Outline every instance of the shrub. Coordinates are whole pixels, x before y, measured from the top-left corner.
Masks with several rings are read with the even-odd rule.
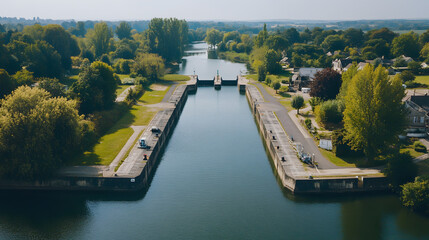
[[[333,124],[337,124],[341,122],[343,119],[343,112],[345,107],[343,102],[338,100],[329,100],[327,101],[322,103],[316,110],[316,117],[319,122],[325,125]]]
[[[386,168],[384,171],[386,175],[390,182],[395,188],[405,183],[413,181],[417,174],[417,166],[413,163],[412,159],[413,159],[409,152],[405,152],[391,156],[388,160],[388,163]]]
[[[270,77],[266,77],[265,82],[267,85],[270,85],[272,81]]]
[[[415,151],[419,152],[423,152],[423,153],[427,152],[427,150],[426,146],[425,146],[419,141],[415,141],[413,145]]]
[[[284,80],[286,79],[282,80],[281,79],[281,83],[286,84],[288,83],[288,80]]]
[[[429,211],[429,178],[417,177],[414,182],[412,182],[402,185],[401,200],[403,205],[417,211]]]
[[[279,94],[284,97],[292,97],[290,96],[292,95],[288,94],[289,88],[288,86],[281,86],[279,90],[278,91]]]
[[[305,127],[306,125],[307,129],[311,129],[312,128],[312,124],[311,119],[307,118],[305,120]]]
[[[360,151],[356,151],[351,149],[352,148],[348,145],[348,141],[345,138],[345,133],[346,135],[345,129],[341,129],[339,130],[334,130],[331,137],[332,141],[333,151],[337,157],[356,156],[361,156],[364,154]]]

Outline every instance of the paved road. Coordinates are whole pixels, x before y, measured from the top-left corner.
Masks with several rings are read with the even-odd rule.
[[[275,112],[279,120],[283,126],[288,135],[293,138],[295,142],[299,142],[304,146],[304,151],[311,154],[315,153],[315,158],[319,165],[319,169],[335,169],[344,168],[335,165],[328,160],[322,155],[313,139],[309,136],[305,137],[298,128],[293,121],[289,115],[286,109],[278,100],[268,93],[260,83],[255,82],[255,84],[258,88],[262,94],[266,102],[265,105]]]
[[[134,89],[135,87],[135,85],[133,85],[127,88],[118,96],[117,97],[115,101],[117,102],[121,102],[125,100],[126,96],[127,96],[130,89]]]

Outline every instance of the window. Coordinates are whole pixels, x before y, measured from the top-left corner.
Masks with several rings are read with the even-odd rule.
[[[420,117],[420,123],[422,123],[423,125],[424,121],[424,117]]]

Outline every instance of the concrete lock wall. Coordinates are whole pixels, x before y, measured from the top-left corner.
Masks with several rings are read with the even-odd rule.
[[[280,157],[277,153],[276,146],[278,147],[277,140],[273,140],[268,132],[267,127],[262,120],[261,113],[258,107],[258,103],[255,96],[252,96],[252,93],[247,85],[246,90],[246,95],[250,107],[257,123],[258,128],[262,136],[265,147],[266,146],[275,167],[277,174],[281,181],[284,187],[295,193],[336,193],[353,192],[376,191],[386,191],[389,185],[387,179],[384,177],[361,177],[360,179],[356,177],[350,177],[318,179],[306,179],[296,178],[288,175],[282,164]]]

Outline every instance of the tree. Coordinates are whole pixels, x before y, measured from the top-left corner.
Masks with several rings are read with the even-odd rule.
[[[426,60],[424,61],[429,61],[429,42],[425,44],[420,52],[421,57],[424,59]]]
[[[327,68],[320,71],[315,74],[314,79],[310,86],[311,90],[310,91],[310,96],[314,97],[318,97],[324,100],[335,99],[339,92],[342,83],[341,76],[339,73],[330,68]]]
[[[280,55],[275,51],[271,49],[270,49],[266,52],[265,57],[264,64],[267,72],[271,74],[276,74],[280,72],[282,68],[279,62],[280,60]]]
[[[111,39],[113,35],[111,30],[105,22],[101,22],[94,25],[94,29],[90,29],[87,33],[86,36],[88,40],[94,51],[95,57],[99,57],[103,54],[107,53],[109,48],[110,43],[110,39]]]
[[[392,31],[387,28],[383,28],[376,30],[372,30],[366,33],[369,37],[369,39],[382,39],[386,41],[387,43],[391,43],[394,38],[395,38],[396,34]]]
[[[266,77],[266,69],[264,65],[259,65],[258,68],[258,81],[262,82],[265,81]]]
[[[223,37],[223,32],[222,34],[219,30],[212,28],[213,29],[208,29],[206,35],[205,41],[213,47],[214,47],[222,41]]]
[[[377,57],[386,57],[390,56],[390,49],[387,42],[385,40],[381,39],[371,39],[365,42],[365,46],[362,51],[363,54],[370,52],[374,53]]]
[[[291,104],[294,109],[297,109],[297,114],[299,114],[299,109],[303,108],[304,106],[304,98],[302,96],[298,95],[297,95],[292,98],[292,102]]]
[[[264,25],[263,30],[260,31],[256,37],[255,41],[255,45],[258,47],[260,47],[264,45],[265,41],[268,37],[268,33],[267,28],[265,22]]]
[[[421,66],[421,63],[416,61],[412,61],[408,63],[408,67],[412,73],[417,75],[420,74],[421,68],[422,70]]]
[[[312,110],[314,114],[315,110],[316,106],[320,105],[323,101],[320,98],[316,97],[311,97],[313,98],[309,99],[309,103],[312,109]]]
[[[80,106],[80,111],[83,113],[92,113],[93,111],[106,109],[112,106],[116,98],[116,94],[117,82],[112,68],[104,62],[96,61],[89,66],[83,69],[79,75],[79,79],[75,82],[73,84],[70,89],[72,97],[79,100]]]
[[[284,30],[283,36],[288,40],[290,44],[298,43],[301,42],[300,35],[296,28],[290,28],[285,31]]]
[[[61,84],[58,79],[52,78],[43,78],[39,80],[38,88],[44,89],[46,91],[50,93],[52,97],[66,97],[65,86],[66,85]]]
[[[385,174],[389,181],[393,186],[393,187],[397,188],[401,185],[412,181],[416,177],[417,173],[417,165],[413,161],[413,157],[407,152],[402,153],[397,153],[393,155],[388,157],[388,162],[387,166],[384,171]]]
[[[344,39],[345,39],[348,46],[356,47],[360,47],[363,43],[364,39],[364,34],[362,30],[361,29],[349,28],[343,32]]]
[[[71,56],[76,56],[80,54],[80,50],[75,39],[73,39],[69,33],[60,25],[51,24],[43,27],[43,32],[42,36],[43,40],[50,44],[58,53],[61,57],[61,61],[63,69],[71,69]]]
[[[403,131],[405,124],[405,113],[402,102],[402,99],[405,95],[401,80],[397,78],[390,80],[386,69],[381,66],[374,70],[373,65],[369,64],[356,74],[348,86],[347,93],[345,97],[344,126],[347,132],[346,137],[349,141],[353,150],[363,150],[368,160],[372,161],[380,154],[398,141],[398,135]]]
[[[13,77],[18,86],[25,85],[30,85],[34,83],[35,81],[34,76],[33,78],[33,73],[28,71],[29,70],[23,69],[14,74]]]
[[[344,99],[347,94],[348,88],[348,87],[353,78],[357,73],[358,72],[358,68],[356,63],[354,63],[348,70],[341,75],[342,81],[340,90],[337,96],[337,98],[345,100]]]
[[[336,100],[329,100],[320,104],[320,105],[316,110],[316,117],[318,121],[326,126],[330,124],[339,124],[343,119],[344,104],[342,101]]]
[[[84,37],[86,33],[85,24],[84,22],[80,21],[79,20],[76,24],[76,27],[71,27],[69,30],[70,33],[78,37]]]
[[[55,49],[51,45],[44,41],[38,41],[34,44],[31,44],[26,47],[24,52],[26,59],[25,64],[27,65],[26,69],[31,72],[33,72],[35,77],[42,77],[61,78],[64,70],[61,61],[61,57]]]
[[[272,86],[273,86],[273,89],[276,90],[276,94],[279,89],[280,89],[281,85],[280,81],[275,81]]]
[[[289,43],[287,39],[279,35],[274,35],[270,36],[266,39],[265,44],[269,47],[267,48],[272,49],[276,51],[281,51],[285,50],[289,47]]]
[[[132,29],[129,23],[124,21],[122,21],[116,29],[115,32],[117,34],[118,38],[122,40],[123,39],[131,39],[131,31]]]
[[[0,99],[12,92],[15,89],[16,83],[12,77],[10,77],[6,70],[2,69],[0,69]]]
[[[407,183],[401,186],[402,190],[401,195],[401,200],[403,205],[417,211],[421,211],[423,212],[429,210],[429,179],[422,177],[417,177],[414,182]]]
[[[140,53],[136,58],[131,68],[131,72],[132,72],[139,76],[144,77],[153,82],[157,80],[164,75],[164,68],[165,68],[163,59],[159,56],[155,54]]]
[[[326,37],[322,44],[322,47],[328,51],[335,52],[333,51],[339,50],[343,50],[345,47],[345,41],[341,36],[337,35],[331,35],[327,37]]]
[[[398,74],[398,77],[402,82],[403,83],[411,81],[414,81],[416,77],[415,76],[411,71],[403,71],[402,73]]]
[[[418,35],[412,32],[408,33],[402,34],[394,39],[393,38],[392,47],[392,52],[394,56],[398,57],[402,55],[409,56],[407,57],[417,58],[419,57],[420,49],[420,45],[418,39]]]
[[[76,102],[62,98],[51,98],[49,94],[45,91],[37,88],[31,88],[23,85],[1,102],[0,113],[0,175],[5,178],[24,179],[38,179],[45,178],[49,176],[78,150],[80,146],[81,134],[80,118],[76,109]]]

